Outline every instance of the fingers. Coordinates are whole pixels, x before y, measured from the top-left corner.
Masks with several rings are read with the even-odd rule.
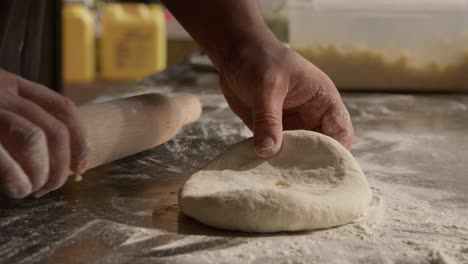
[[[284,130],[291,130],[302,129],[316,131],[321,130],[321,121],[324,113],[329,106],[326,106],[326,103],[323,102],[324,100],[320,98],[313,98],[296,108],[284,110],[283,113],[283,122]]]
[[[253,123],[251,115],[251,111],[248,106],[236,97],[236,96],[229,85],[221,74],[220,79],[220,84],[225,98],[230,108],[243,122],[252,132],[253,130]]]
[[[250,90],[250,96],[252,107],[241,101],[231,88],[228,82],[220,75],[220,83],[225,97],[230,107],[236,115],[238,115],[243,121],[254,133],[254,145],[256,153],[259,157],[266,158],[272,157],[280,150],[282,142],[282,112],[283,104],[287,91],[286,85],[282,83],[281,79],[274,74],[263,74],[260,84],[254,89]]]
[[[297,109],[293,109],[298,115],[292,115],[287,121],[289,125],[285,126],[297,128],[296,121],[302,121],[302,129],[317,131],[333,138],[339,142],[349,150],[353,142],[354,132],[349,114],[336,87],[330,78],[313,65],[307,62],[310,71],[315,78],[313,82],[298,77],[299,83],[306,84],[304,87],[315,87],[309,90],[313,91],[311,98]],[[301,88],[299,94],[307,94]],[[296,116],[300,116],[300,120],[294,120]],[[305,72],[302,76],[308,76]]]
[[[257,155],[264,158],[268,158],[273,156],[280,150],[282,142],[282,133],[283,129],[282,122],[282,112],[283,104],[287,91],[287,87],[274,75],[265,75],[262,85],[261,93],[255,96],[252,112],[252,116],[255,148]]]
[[[1,144],[0,146],[0,191],[4,194],[11,198],[23,198],[30,194],[32,190],[32,186],[26,174],[18,164],[9,154]]]
[[[35,184],[33,191],[37,193],[34,196],[38,197],[58,188],[63,185],[67,178],[70,165],[70,136],[67,127],[62,123],[40,107],[29,101],[20,97],[13,97],[8,100],[7,104],[3,106],[3,108],[19,115],[28,120],[39,128],[46,137],[47,146],[42,148],[42,150],[48,150],[49,162],[47,163],[49,167],[49,173],[47,181],[39,190]],[[23,168],[29,176],[29,172],[23,167]],[[27,167],[26,163],[20,165]],[[28,134],[33,132],[24,132]],[[38,129],[33,130],[37,131]]]
[[[56,189],[63,185],[67,178],[70,168],[76,172],[83,172],[86,166],[85,159],[89,147],[86,143],[86,137],[77,109],[70,100],[46,88],[0,69],[0,160],[0,173],[1,190],[10,196],[20,198],[35,192],[36,197]]]
[[[57,120],[64,124],[70,136],[71,158],[70,165],[70,169],[79,174],[83,173],[86,168],[86,157],[89,150],[89,146],[86,140],[86,135],[84,127],[79,117],[78,110],[71,100],[56,93],[44,87],[36,87],[39,85],[21,78],[19,80],[19,94],[20,96],[33,102],[38,105],[53,116]]]
[[[37,126],[23,118],[11,112],[0,110],[0,183],[3,193],[12,198],[22,198],[39,189],[45,184],[49,173],[49,160],[46,137],[42,130]]]
[[[354,132],[350,116],[344,104],[340,101],[340,102],[332,105],[324,114],[322,118],[322,130],[324,134],[329,136],[333,138],[339,142],[348,149],[350,149],[352,145],[354,134]]]
[[[273,157],[279,150],[281,146],[282,138],[282,132],[281,113],[274,109],[266,107],[257,107],[254,111],[253,115],[254,139],[255,150],[258,156],[265,158]]]

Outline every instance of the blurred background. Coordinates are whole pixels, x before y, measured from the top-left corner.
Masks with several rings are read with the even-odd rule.
[[[126,83],[130,83],[164,69],[169,65],[183,61],[195,53],[201,52],[190,36],[164,6],[158,1],[112,1],[94,0],[70,1],[64,0],[61,5],[62,27],[61,31],[63,92],[74,99],[79,104],[99,95],[104,94]],[[283,0],[265,0],[260,2],[267,24],[283,42],[288,42],[288,28],[286,8],[287,2]]]
[[[329,75],[340,90],[428,92],[468,91],[468,6],[466,0],[378,0],[259,0],[265,21],[278,38],[319,67]],[[63,92],[79,103],[109,91],[123,84],[136,81],[184,60],[200,50],[193,40],[159,1],[118,1],[85,0],[81,1],[63,1],[61,8],[61,55]]]

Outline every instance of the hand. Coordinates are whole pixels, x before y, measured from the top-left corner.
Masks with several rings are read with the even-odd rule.
[[[0,69],[0,192],[12,198],[23,198],[33,193],[36,198],[62,186],[65,182],[70,171],[81,172],[86,166],[85,159],[88,148],[83,127],[79,119],[77,109],[70,100],[40,85],[4,71]]]
[[[348,148],[352,145],[353,131],[349,115],[334,84],[323,72],[277,40],[265,24],[256,0],[209,0],[201,1],[163,0],[164,3],[208,55],[220,74],[220,83],[228,103],[232,109],[254,133],[254,142],[257,154],[261,157],[270,157],[278,152],[281,146],[283,129],[304,129],[318,131],[334,138]],[[202,14],[195,17],[193,13]]]
[[[282,131],[300,129],[317,131],[335,139],[348,149],[351,147],[354,133],[349,114],[334,84],[326,74],[292,50],[286,47],[278,41],[274,40],[245,45],[233,54],[218,67],[220,72],[220,82],[223,92],[230,107],[254,133],[254,143],[257,154],[261,157],[271,157],[279,151],[282,141]]]

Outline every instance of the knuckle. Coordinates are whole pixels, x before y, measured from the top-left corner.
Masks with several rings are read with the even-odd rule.
[[[336,89],[336,87],[333,81],[325,72],[321,71],[320,71],[318,75],[316,76],[317,80],[317,83],[321,84],[319,85],[326,89]]]
[[[18,83],[19,81],[17,76],[8,73],[4,76],[0,76],[0,82],[3,84],[2,89],[5,93],[4,92],[5,95],[14,96],[18,94]]]
[[[22,131],[21,135],[25,146],[28,147],[34,146],[40,144],[46,140],[46,138],[45,134],[41,128],[37,127],[31,127],[33,128],[26,129]]]
[[[59,100],[57,104],[58,107],[63,115],[68,116],[72,116],[74,115],[76,106],[70,98],[62,96]]]
[[[272,112],[263,112],[255,114],[254,119],[254,125],[257,126],[272,126],[276,125],[281,122],[281,121],[276,113]]]
[[[261,87],[265,88],[269,88],[277,86],[280,82],[280,78],[277,72],[272,70],[268,70],[262,75],[261,76],[260,83]]]
[[[315,91],[312,97],[314,102],[321,107],[324,108],[330,107],[332,104],[333,99],[331,97],[329,91],[328,93],[328,88],[321,83],[320,83],[318,84],[317,85]]]
[[[68,131],[66,126],[60,122],[59,121],[55,121],[50,124],[50,129],[53,134],[54,135],[50,135],[53,137],[53,140],[64,140],[68,135]]]

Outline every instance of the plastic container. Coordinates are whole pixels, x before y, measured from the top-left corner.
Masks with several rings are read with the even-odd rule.
[[[164,13],[162,7],[156,4],[147,5],[143,4],[127,3],[123,4],[109,4],[105,6],[101,17],[102,29],[100,52],[101,75],[103,79],[114,81],[129,81],[138,79],[149,75],[165,68],[167,59],[167,42]]]
[[[62,39],[62,57],[63,77],[64,83],[86,83],[94,80],[95,76],[96,68],[95,41],[95,36],[94,32],[95,26],[95,19],[93,14],[85,5],[78,3],[68,3],[63,6],[62,13],[63,28]]]
[[[306,0],[298,1],[290,0],[288,4],[289,32],[289,45],[327,73],[340,89],[388,90],[468,90],[468,5],[466,0],[357,0]]]

